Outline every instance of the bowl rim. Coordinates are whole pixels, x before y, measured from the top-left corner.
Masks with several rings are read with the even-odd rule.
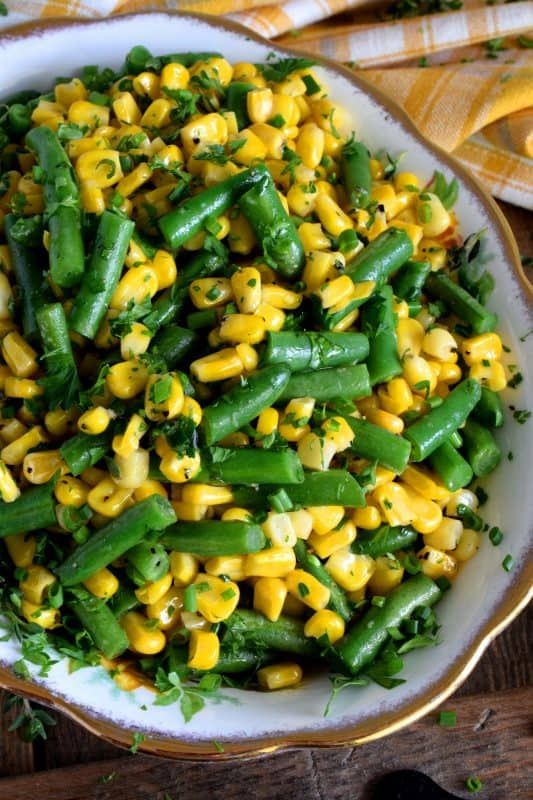
[[[510,589],[503,597],[491,616],[469,642],[460,658],[451,664],[437,681],[401,707],[354,725],[341,725],[315,731],[287,734],[282,739],[265,737],[223,741],[224,752],[213,752],[213,744],[203,741],[187,741],[175,738],[150,736],[139,746],[139,752],[161,757],[186,760],[211,761],[243,760],[298,748],[357,746],[396,732],[425,716],[446,700],[467,678],[489,645],[522,611],[533,596],[533,563],[526,558]],[[110,17],[84,19],[53,17],[26,22],[0,32],[0,43],[27,39],[63,28],[89,27],[101,24],[120,24],[123,20],[153,16],[192,20],[245,37],[289,56],[307,57],[344,77],[363,93],[368,95],[404,126],[412,138],[429,150],[467,185],[481,202],[499,238],[508,263],[512,267],[525,303],[533,307],[533,286],[526,277],[514,236],[508,222],[496,203],[479,182],[458,160],[425,137],[416,127],[406,112],[382,91],[341,63],[319,55],[273,42],[231,19],[200,13],[166,10],[117,13]],[[132,732],[96,714],[89,713],[42,686],[19,679],[7,668],[0,664],[0,687],[60,711],[95,735],[119,747],[130,748]]]

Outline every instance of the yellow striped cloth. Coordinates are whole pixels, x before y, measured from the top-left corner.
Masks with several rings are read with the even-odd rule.
[[[262,35],[291,46],[351,64],[362,77],[385,92],[406,110],[415,124],[429,138],[454,155],[474,173],[496,197],[533,210],[533,55],[531,35],[533,28],[533,5],[532,0],[509,3],[493,0],[464,0],[457,10],[393,19],[386,11],[392,0],[382,6],[374,0],[287,0],[277,3],[266,0],[155,0],[147,4],[144,0],[6,0],[8,15],[0,18],[0,30],[30,19],[57,16],[96,18],[129,11],[170,9],[226,15]],[[414,9],[437,5],[426,0],[413,0]]]

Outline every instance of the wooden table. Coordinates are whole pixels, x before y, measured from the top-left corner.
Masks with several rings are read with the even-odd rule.
[[[293,800],[372,800],[372,782],[382,773],[401,768],[420,768],[447,789],[463,797],[473,797],[463,788],[466,777],[476,774],[484,783],[481,800],[522,800],[533,797],[533,776],[528,770],[532,749],[531,724],[533,705],[531,688],[533,665],[530,655],[532,613],[526,611],[492,644],[469,679],[443,707],[457,712],[457,727],[443,730],[437,723],[437,712],[391,737],[357,748],[297,750],[236,763],[207,764],[169,761],[139,755],[133,756],[101,741],[59,714],[46,742],[23,743],[6,731],[13,713],[0,717],[0,800],[196,800],[275,800],[289,797]],[[522,254],[533,256],[533,215],[508,205],[501,204],[515,233]]]

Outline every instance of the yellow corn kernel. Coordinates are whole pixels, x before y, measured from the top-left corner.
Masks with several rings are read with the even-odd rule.
[[[233,68],[227,60],[219,56],[212,56],[204,60],[196,61],[190,70],[191,77],[200,75],[217,80],[225,87],[231,82],[233,75]]]
[[[153,627],[148,619],[142,614],[136,611],[129,611],[120,618],[120,624],[127,636],[131,650],[142,655],[154,655],[162,651],[166,645],[166,638],[163,632]]]
[[[262,614],[271,621],[276,621],[281,615],[287,594],[287,588],[283,580],[279,578],[263,577],[257,580],[254,586],[253,605],[254,609]]]
[[[315,292],[327,281],[333,281],[340,276],[340,270],[344,269],[345,263],[345,258],[341,253],[333,252],[326,252],[318,250],[312,250],[307,255],[306,263],[303,273],[302,278],[308,292]],[[352,282],[351,291],[354,287]]]
[[[32,564],[36,550],[36,542],[34,537],[28,534],[23,533],[19,533],[3,538],[5,543],[10,557],[16,567],[27,568]]]
[[[248,115],[251,121],[255,123],[264,123],[270,118],[272,114],[273,94],[271,89],[267,88],[261,89],[254,89],[248,92],[246,96],[247,110]]]
[[[324,194],[318,194],[315,204],[315,211],[324,229],[334,236],[339,236],[343,231],[353,229],[353,222],[342,210],[338,204],[330,197]]]
[[[374,561],[370,556],[352,553],[349,549],[346,549],[337,551],[331,555],[325,565],[327,570],[336,582],[344,589],[351,592],[357,591],[363,588],[369,581],[374,571],[375,567]]]
[[[81,473],[80,478],[82,481],[90,487],[94,487],[105,478],[108,476],[106,471],[95,467],[89,467]]]
[[[137,489],[148,479],[149,469],[149,451],[139,448],[126,457],[116,454],[114,459],[114,463],[118,474],[113,478],[118,487],[126,489]]]
[[[127,270],[120,280],[111,299],[110,308],[123,311],[129,308],[132,304],[136,305],[140,304],[148,298],[152,298],[159,289],[156,272],[151,266],[144,264],[137,267]]]
[[[265,335],[265,322],[258,316],[242,314],[232,314],[222,318],[219,333],[220,338],[223,342],[242,343],[253,345],[262,341]]]
[[[302,301],[302,295],[276,284],[263,284],[262,289],[262,302],[270,305],[278,309],[294,310],[300,306]]]
[[[396,332],[398,344],[398,351],[401,359],[409,356],[420,356],[425,335],[425,331],[422,325],[417,320],[410,318],[405,319],[399,319]]]
[[[109,391],[116,397],[122,399],[130,399],[138,395],[144,390],[149,376],[147,367],[142,362],[135,360],[119,362],[111,366],[106,377],[106,385]]]
[[[103,433],[108,427],[111,420],[116,415],[112,411],[102,406],[96,406],[82,414],[77,423],[79,430],[90,435],[97,435]]]
[[[138,487],[134,490],[133,496],[136,502],[140,502],[149,497],[156,494],[165,498],[165,500],[168,496],[166,489],[160,482],[152,479],[147,479]]]
[[[420,184],[419,179],[414,173],[406,172],[398,172],[394,177],[394,184],[396,191],[401,191],[407,189],[420,189]]]
[[[156,98],[148,107],[141,118],[140,125],[151,129],[156,128],[156,129],[164,127],[170,123],[170,112],[172,108],[172,104],[167,98]]]
[[[172,453],[163,457],[160,463],[160,470],[167,480],[173,483],[183,483],[194,478],[201,468],[201,460],[199,452],[196,452],[194,456],[187,455],[180,457]]]
[[[40,565],[32,565],[27,568],[24,578],[20,581],[19,585],[25,599],[31,603],[38,606],[44,603],[47,598],[50,587],[57,583],[57,579],[53,573],[45,567]]]
[[[118,183],[117,188],[118,193],[123,197],[128,197],[143,185],[151,178],[152,171],[147,163],[141,163],[136,167]]]
[[[340,506],[331,505],[329,506],[318,506],[310,507],[308,510],[313,520],[313,530],[319,535],[325,534],[337,527],[344,517],[344,507]]]
[[[426,354],[440,362],[451,362],[456,356],[457,342],[450,332],[444,328],[434,327],[425,334],[422,344],[422,351]]]
[[[372,493],[372,497],[378,504],[385,518],[390,525],[408,525],[415,519],[415,513],[412,507],[409,496],[404,488],[398,484],[393,482],[387,482],[376,488]]]
[[[327,606],[330,598],[330,590],[313,576],[302,569],[295,569],[286,576],[285,581],[289,593],[311,608],[316,611],[323,609]]]
[[[470,367],[469,377],[474,379],[479,382],[482,386],[486,386],[494,392],[502,391],[507,385],[507,380],[504,366],[498,361],[494,361],[487,367],[483,362],[474,364]]]
[[[404,569],[396,558],[385,556],[381,556],[375,559],[374,570],[372,575],[368,583],[368,588],[373,595],[382,596],[386,596],[397,586],[401,583],[404,573]]]
[[[112,442],[112,449],[118,455],[124,458],[129,457],[139,446],[140,440],[148,428],[146,423],[141,416],[137,414],[133,414],[130,418],[126,427],[123,433],[115,435]]]
[[[327,470],[331,461],[336,453],[336,446],[334,442],[320,437],[314,432],[307,433],[299,440],[297,449],[298,455],[304,467],[322,471]]]
[[[178,375],[174,373],[169,373],[164,375],[156,374],[150,375],[146,385],[144,406],[147,418],[152,421],[161,422],[173,419],[181,412],[183,405],[185,395],[181,381]]]
[[[272,548],[255,553],[247,555],[245,559],[245,572],[247,577],[258,577],[283,578],[295,568],[296,562],[294,551],[291,547],[272,547]]]
[[[185,153],[189,156],[194,152],[197,147],[204,147],[211,144],[226,144],[228,139],[228,133],[226,120],[219,114],[215,113],[211,113],[203,116],[197,117],[181,128],[181,139]]]
[[[51,629],[55,627],[59,624],[60,616],[59,610],[54,608],[45,608],[33,603],[26,599],[22,599],[21,610],[22,615],[29,623],[33,623],[44,629]]]
[[[298,227],[298,233],[307,256],[313,251],[321,251],[328,250],[331,245],[331,241],[324,232],[320,223],[310,223],[306,222]]]
[[[396,315],[398,319],[405,319],[409,317],[409,306],[405,300],[400,300],[394,299],[393,306],[393,310]]]
[[[403,485],[402,487],[407,496],[409,505],[414,517],[411,524],[416,531],[423,534],[427,534],[436,530],[442,522],[442,511],[439,505],[435,502],[427,499],[407,485]]]
[[[446,514],[453,517],[458,515],[457,510],[458,506],[463,505],[468,508],[475,511],[479,505],[479,501],[476,495],[468,489],[463,488],[453,493],[447,503],[445,509]]]
[[[230,223],[230,233],[228,237],[228,245],[231,252],[246,255],[250,253],[256,245],[256,240],[255,235],[249,223],[242,213],[231,216]]]
[[[216,576],[205,574],[199,574],[195,580],[198,613],[211,623],[218,623],[228,618],[238,605],[240,593],[238,585],[232,581],[226,581]]]
[[[158,291],[171,287],[176,282],[177,272],[176,262],[171,253],[164,250],[158,250],[155,255],[151,264],[157,279]]]
[[[5,336],[2,341],[2,354],[7,365],[15,376],[21,378],[29,378],[37,372],[38,367],[36,351],[26,342],[18,332],[12,331]]]
[[[189,292],[190,298],[195,307],[199,309],[206,309],[224,305],[234,297],[230,280],[225,278],[204,278],[193,281],[189,287]]]
[[[470,338],[464,339],[461,344],[461,353],[467,365],[472,366],[483,361],[488,361],[492,362],[500,359],[503,349],[501,340],[498,334],[494,333],[486,333]]]
[[[417,212],[419,224],[423,226],[423,232],[425,237],[433,237],[438,236],[443,233],[451,224],[451,219],[450,215],[443,205],[440,199],[437,195],[426,192],[418,194],[417,201]]]
[[[246,577],[244,568],[245,564],[245,557],[241,555],[230,555],[226,556],[213,557],[207,560],[204,565],[204,569],[208,574],[216,576],[225,576],[234,581],[243,581]]]
[[[297,538],[307,540],[312,532],[313,524],[313,519],[308,510],[303,509],[299,509],[295,511],[286,512]]]
[[[122,513],[124,509],[131,505],[131,490],[119,488],[111,478],[105,478],[89,491],[87,498],[87,502],[91,509],[107,517],[115,517]]]
[[[368,421],[394,434],[401,434],[404,428],[404,422],[400,417],[382,409],[368,409],[365,415]]]
[[[219,659],[220,645],[217,633],[200,630],[192,630],[189,644],[189,651],[187,665],[190,669],[201,670],[209,670],[215,667]]]
[[[427,499],[433,501],[440,503],[444,503],[448,501],[450,497],[449,491],[440,483],[436,477],[420,466],[408,465],[401,475],[401,480],[418,493]]]
[[[200,483],[195,483],[183,487],[181,494],[182,501],[193,504],[202,504],[210,506],[223,505],[232,502],[233,498],[231,488],[224,486],[217,486]]]
[[[308,423],[312,415],[315,404],[314,398],[307,397],[291,399],[285,408],[282,421],[279,427],[280,434],[288,441],[297,442],[309,431]]]
[[[261,668],[257,671],[257,675],[259,686],[265,690],[272,691],[283,689],[298,685],[302,679],[302,669],[298,664],[291,662],[282,662]]]
[[[281,160],[286,141],[284,133],[275,127],[263,122],[258,122],[249,127],[250,132],[257,136],[266,150],[266,158]],[[283,203],[285,199],[282,195],[281,199]],[[240,133],[235,138],[240,139]]]
[[[239,62],[233,65],[233,81],[239,81],[246,82],[250,79],[255,77],[258,73],[257,68],[254,64],[247,62]]]
[[[0,459],[0,499],[5,503],[10,503],[15,501],[20,495],[20,490],[6,465]]]
[[[455,363],[443,363],[440,365],[439,378],[438,377],[439,383],[450,384],[456,383],[461,379],[462,373],[461,368]]]
[[[80,182],[87,181],[91,181],[100,188],[106,188],[112,186],[120,181],[123,176],[122,168],[120,162],[120,155],[118,151],[107,149],[99,149],[82,153],[77,160],[75,169]]]
[[[102,190],[94,180],[86,180],[80,182],[80,189],[82,206],[85,211],[99,215],[103,213],[105,209],[105,198]]]
[[[5,444],[9,444],[22,436],[28,429],[19,419],[13,418],[0,426],[0,438]]]
[[[115,575],[106,567],[100,569],[83,582],[83,584],[91,594],[98,598],[107,599],[113,596],[119,590],[119,582]]]
[[[411,407],[413,399],[412,393],[408,384],[404,378],[394,378],[386,384],[378,389],[378,396],[381,407],[386,411],[392,414],[400,415],[404,413]]]
[[[189,71],[186,67],[179,63],[171,62],[163,67],[160,74],[160,86],[162,91],[165,88],[172,90],[177,90],[186,89],[188,85],[190,76]]]
[[[267,157],[267,148],[260,137],[251,129],[247,128],[239,132],[238,137],[239,141],[244,140],[244,144],[237,149],[233,155],[233,160],[237,163],[246,166],[250,166],[253,162],[262,161]]]
[[[463,534],[463,525],[460,520],[444,517],[439,526],[432,532],[424,536],[424,543],[429,546],[443,551],[455,550]]]
[[[465,529],[462,533],[453,554],[454,560],[461,562],[467,561],[477,553],[481,542],[481,536],[475,530],[469,529]]]
[[[166,593],[159,598],[156,602],[148,604],[145,609],[145,613],[149,619],[158,621],[158,630],[167,631],[175,627],[179,623],[182,609],[183,609],[183,591],[176,587],[171,587]]]
[[[80,479],[69,476],[63,476],[58,480],[54,489],[54,494],[56,499],[59,504],[79,508],[87,502],[89,487]]]
[[[305,636],[320,639],[327,637],[330,645],[341,639],[345,631],[345,622],[341,616],[335,612],[327,609],[321,609],[314,614],[305,622],[304,632]]]
[[[423,237],[423,228],[419,225],[413,224],[397,218],[390,221],[390,227],[396,228],[405,231],[411,241],[415,250],[419,245]],[[369,236],[370,240],[371,239],[376,237]]]
[[[144,324],[137,322],[131,323],[129,332],[123,336],[120,342],[121,357],[125,360],[132,359],[145,353],[150,345],[151,337],[151,332]]]
[[[36,426],[17,439],[5,446],[0,452],[0,457],[8,466],[14,466],[22,463],[28,452],[36,447],[46,441],[46,434],[42,427]]]
[[[433,392],[437,384],[437,380],[433,371],[428,361],[420,356],[413,356],[409,355],[404,357],[403,366],[403,375],[413,392],[425,396]]]
[[[14,303],[12,289],[8,277],[0,270],[0,320],[6,320],[11,319],[12,315],[13,301]]]
[[[191,372],[196,379],[204,383],[214,382],[223,380],[240,375],[244,370],[244,366],[237,352],[234,348],[226,348],[196,360],[191,363],[190,368]]]
[[[321,285],[317,293],[320,298],[323,308],[328,309],[334,306],[347,303],[351,298],[354,288],[353,281],[346,275],[344,275]]]
[[[110,110],[107,106],[103,106],[82,99],[73,101],[68,110],[68,121],[76,124],[82,127],[87,126],[92,129],[109,125],[110,114]]]
[[[444,268],[447,260],[447,251],[438,240],[423,238],[419,243],[418,248],[421,258],[431,262],[432,270],[436,271]]]
[[[29,483],[36,485],[44,484],[51,480],[56,473],[63,474],[69,470],[63,461],[60,450],[50,450],[37,452],[26,455],[23,461],[23,475]]]
[[[423,573],[429,577],[435,580],[443,576],[448,578],[454,577],[457,571],[457,564],[455,558],[444,552],[432,547],[426,546],[416,554]]]
[[[387,220],[389,220],[395,215],[396,207],[396,193],[393,187],[390,183],[385,183],[381,184],[375,184],[372,189],[370,196],[371,201],[375,202],[384,208]]]
[[[273,408],[267,408],[261,412],[258,418],[256,427],[257,433],[264,437],[269,436],[277,430],[279,419],[279,412]]]
[[[375,530],[381,526],[381,515],[377,508],[371,505],[368,505],[363,508],[355,509],[352,515],[352,519],[356,527],[360,527],[366,530]]]
[[[129,92],[120,92],[116,94],[112,104],[113,111],[120,123],[127,125],[137,125],[141,119],[142,113],[133,95]]]
[[[209,509],[207,505],[192,504],[183,502],[180,500],[173,500],[172,505],[179,520],[192,521],[199,521],[205,518]]]
[[[88,92],[81,80],[77,78],[73,78],[68,82],[58,84],[55,86],[54,93],[56,102],[66,108],[68,108],[75,100],[84,100],[88,97]]]
[[[261,276],[258,270],[254,267],[243,267],[235,272],[231,278],[231,286],[237,307],[242,314],[253,314],[257,309],[261,302]]]
[[[257,309],[255,313],[263,322],[266,330],[275,332],[281,330],[285,322],[285,315],[282,309],[279,309],[267,303],[262,302]]]
[[[151,605],[159,601],[171,587],[173,578],[172,573],[168,572],[159,579],[155,581],[146,582],[143,586],[135,590],[135,595],[140,602],[145,605]]]
[[[273,546],[278,547],[294,547],[297,539],[296,533],[293,528],[291,519],[288,514],[283,512],[279,513],[271,511],[261,526],[263,531]]]
[[[336,551],[347,548],[356,539],[356,528],[352,521],[348,520],[339,528],[320,535],[316,532],[312,533],[309,538],[309,542],[320,559],[326,559]]]
[[[151,72],[146,71],[137,75],[133,80],[133,88],[135,93],[143,97],[147,96],[154,100],[159,95],[160,77]]]
[[[324,154],[325,140],[325,135],[323,130],[314,123],[307,123],[300,128],[300,132],[296,141],[296,153],[302,159],[302,163],[307,167],[311,169],[316,169],[320,163]]]
[[[172,551],[170,555],[170,570],[172,574],[175,585],[181,587],[187,586],[195,580],[199,570],[199,563],[197,558],[191,554]]]

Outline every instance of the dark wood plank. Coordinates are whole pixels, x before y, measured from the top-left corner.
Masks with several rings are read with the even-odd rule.
[[[457,728],[441,729],[435,712],[411,727],[408,734],[402,733],[362,747],[289,752],[247,762],[210,764],[175,762],[141,756],[127,756],[109,761],[100,761],[81,767],[71,767],[0,781],[0,797],[12,800],[27,800],[32,795],[41,800],[164,800],[166,794],[172,800],[236,800],[243,796],[261,800],[290,796],[297,800],[371,800],[371,784],[382,772],[400,768],[417,768],[429,774],[444,787],[466,798],[464,779],[476,774],[485,784],[484,800],[498,800],[511,797],[516,800],[529,797],[531,788],[524,770],[532,742],[530,732],[531,696],[525,689],[460,698],[445,705],[457,712]]]
[[[1,713],[5,702],[9,696],[7,692],[0,690],[0,777],[15,775],[32,772],[34,766],[32,745],[21,741],[18,736],[8,731],[8,729],[18,712],[13,709],[6,713]],[[0,792],[0,798],[2,798],[1,790]]]

